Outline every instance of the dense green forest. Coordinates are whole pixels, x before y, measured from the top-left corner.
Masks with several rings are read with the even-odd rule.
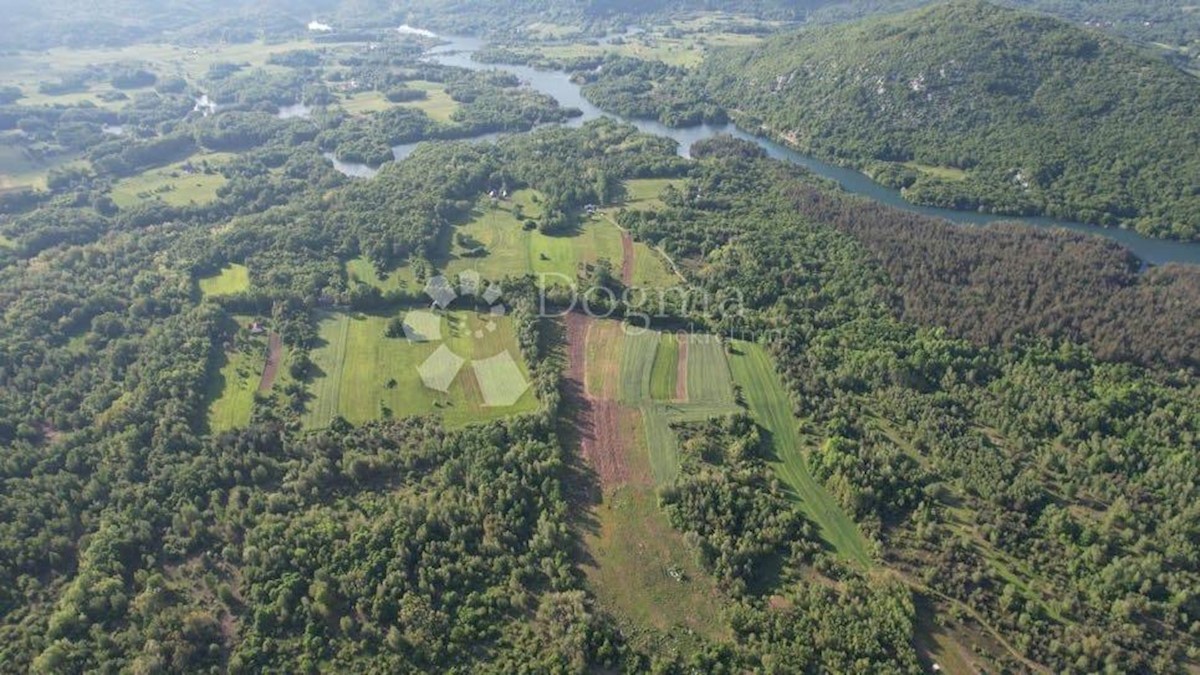
[[[445,66],[420,58],[430,39],[380,29],[381,21],[502,32],[537,17],[603,32],[636,13],[723,8],[794,20],[809,4],[680,2],[294,3],[179,5],[122,0],[91,24],[54,15],[55,1],[21,17],[63,32],[6,36],[81,45],[120,44],[169,34],[178,44],[126,52],[23,54],[54,66],[54,76],[0,82],[0,162],[24,168],[0,183],[0,672],[21,672],[924,672],[934,664],[999,672],[1185,672],[1200,661],[1200,271],[1180,264],[1149,268],[1106,238],[1006,225],[970,229],[869,203],[729,135],[698,142],[685,159],[674,142],[606,118],[568,126],[575,112],[506,74]],[[795,83],[724,99],[765,75],[762,53],[790,60],[813,40],[804,32],[746,53],[722,52],[699,70],[620,55],[541,61],[523,49],[493,49],[491,57],[577,71],[590,96],[633,116],[691,125],[762,103],[761,120],[778,131],[790,107],[772,107]],[[612,335],[639,325],[689,336],[649,358],[675,388],[651,404],[677,413],[652,431],[648,415],[604,419],[645,463],[665,452],[675,461],[668,479],[647,479],[643,512],[626,484],[604,497],[646,530],[603,529],[596,500],[604,480],[583,450],[594,391],[623,378],[630,356],[572,344],[569,283],[592,289]],[[467,407],[485,381],[473,362],[460,399],[380,377],[378,397],[371,378],[425,346],[405,334],[418,314],[435,315],[448,344],[507,332],[530,393],[519,412]],[[1035,42],[1056,65],[1136,61],[1110,38],[970,3],[922,15],[956,22],[954,50],[997,25],[998,59]],[[1119,148],[1126,165],[1098,164],[1091,180],[1116,172],[1169,214],[1196,200],[1186,162],[1167,178],[1134,158],[1180,151],[1174,147]],[[596,539],[630,546],[623,586],[654,578],[649,619],[613,602],[591,570],[604,555]],[[795,438],[794,457],[863,551],[847,557],[781,467],[782,437]],[[452,312],[431,309],[425,283],[488,263],[503,303],[463,295]],[[1147,82],[1110,100],[1114,116],[1128,96],[1164,112],[1195,107],[1169,67],[1137,60]],[[955,163],[915,151],[891,175],[915,191],[944,189]],[[702,593],[709,633],[659,619],[654,611]],[[904,42],[918,60],[947,26],[912,25],[876,43]],[[771,420],[742,367],[753,349],[778,396]],[[284,44],[313,17],[346,20],[338,36]],[[316,422],[327,382],[350,402]],[[647,563],[657,546],[677,545],[686,565]],[[863,13],[878,3],[811,3],[814,11]],[[912,103],[908,81],[896,80],[889,115]],[[387,401],[425,398],[424,413],[395,413]],[[1088,102],[1049,100],[1045,121]],[[549,287],[530,270],[560,269],[567,284]],[[572,381],[572,353],[601,374]],[[370,178],[344,174],[338,161],[372,164]],[[839,30],[838,36],[893,30],[884,22]],[[1039,193],[1072,200],[1065,183],[1048,182]],[[984,186],[981,154],[962,185]],[[1065,159],[1056,181],[1083,180]],[[729,388],[707,399],[698,390],[714,381]],[[873,126],[851,148],[874,148]],[[1011,70],[1012,98],[1029,86]],[[245,416],[213,414],[225,402]],[[864,40],[839,58],[874,49]]]
[[[787,140],[805,151],[859,167],[886,184],[904,189],[907,199],[917,203],[1017,214],[1039,213],[1105,225],[1125,224],[1153,237],[1200,238],[1197,156],[1200,82],[1159,61],[1144,57],[1118,40],[1058,21],[970,0],[946,3],[904,15],[820,31],[810,30],[776,38],[759,47],[720,52],[706,60],[699,87],[737,115],[741,124]]]

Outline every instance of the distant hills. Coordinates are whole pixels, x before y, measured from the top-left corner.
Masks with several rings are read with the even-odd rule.
[[[898,15],[777,36],[757,47],[717,52],[706,60],[702,76],[707,91],[751,127],[759,125],[805,151],[856,166],[885,183],[904,189],[913,202],[1017,214],[1039,213],[1106,225],[1126,224],[1150,236],[1200,239],[1200,81],[1110,36],[1051,18],[971,0],[957,0]]]

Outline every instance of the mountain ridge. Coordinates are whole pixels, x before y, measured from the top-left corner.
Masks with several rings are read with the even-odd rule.
[[[769,39],[762,46],[716,51],[703,66],[704,87],[722,104],[741,113],[742,125],[769,130],[805,151],[860,168],[885,184],[904,189],[911,202],[1025,215],[1041,214],[1105,225],[1129,225],[1148,235],[1185,239],[1200,238],[1200,82],[1102,32],[1083,29],[1048,16],[1000,7],[978,0],[956,0],[913,11],[820,30],[806,29]]]

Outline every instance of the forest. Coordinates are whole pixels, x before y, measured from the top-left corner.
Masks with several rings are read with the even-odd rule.
[[[93,33],[47,13],[57,1],[21,18],[64,32],[4,39],[123,44],[169,32],[184,45],[228,38],[209,52],[170,47],[153,58],[67,59],[39,82],[0,83],[1,159],[39,168],[0,186],[0,672],[93,672],[926,672],[934,663],[999,672],[1189,672],[1200,660],[1200,275],[1194,265],[1147,266],[1108,238],[1014,225],[967,228],[864,201],[751,143],[720,135],[687,148],[608,118],[566,125],[577,113],[505,74],[445,66],[420,57],[432,41],[367,22],[373,3],[300,2],[286,18],[271,4],[214,3],[232,16],[198,16],[205,6],[121,1]],[[589,96],[628,115],[682,125],[747,115],[724,96],[696,97],[697,82],[723,87],[735,66],[758,78],[766,66],[734,49],[695,69],[617,54],[542,62],[536,51],[510,44],[482,56],[576,72]],[[518,412],[467,407],[486,382],[474,361],[446,396],[387,382],[391,360],[436,349],[406,335],[423,312],[450,343],[506,339],[529,390]],[[723,7],[796,20],[794,3],[547,3],[539,16],[603,33],[632,13]],[[438,18],[441,26],[513,29],[529,4],[499,0],[467,18],[415,1],[391,22]],[[597,438],[615,438],[644,465],[668,455],[672,471],[609,489],[594,455]],[[503,302],[461,296],[448,312],[429,307],[428,281],[487,267]],[[574,339],[569,284],[604,291],[591,337],[622,335],[624,351]],[[1189,89],[1146,60],[1138,96],[1170,110],[1189,110]],[[614,567],[622,587],[650,578],[656,593],[622,606],[592,568],[613,563],[613,551],[639,551]],[[272,42],[307,30],[294,17],[341,16],[361,35]],[[632,371],[658,418],[607,405],[598,392],[623,386]],[[1186,173],[1137,180],[1180,201],[1154,199],[1164,214],[1187,207]],[[912,173],[947,163],[916,154],[894,174],[914,191],[945,184]],[[1092,33],[1071,45],[1132,68],[1126,49]],[[1015,46],[1029,45],[1001,12],[955,1],[944,13],[983,12]],[[694,631],[665,611],[699,595],[709,631]],[[422,413],[397,412],[362,381],[427,404]],[[324,382],[352,401],[314,424]],[[848,556],[826,529],[832,512],[861,550]],[[1056,40],[1079,36],[1052,19],[1024,19]],[[786,462],[801,468],[825,503],[798,492]],[[760,54],[806,49],[807,37],[769,40]],[[862,14],[871,3],[812,3],[814,9]],[[919,57],[941,25],[904,37]],[[549,286],[534,271],[557,269],[569,286]],[[370,178],[338,169],[344,161],[373,165]],[[626,332],[644,318],[654,331],[640,343]],[[776,103],[790,84],[739,104]],[[763,124],[780,128],[781,106],[758,113]],[[645,379],[628,365],[649,344]],[[1083,57],[1042,53],[1063,68]],[[887,22],[837,31],[891,31]],[[757,355],[761,381],[744,370]],[[659,567],[656,550],[678,556]]]
[[[1035,213],[1108,226],[1125,225],[1151,236],[1193,240],[1198,237],[1195,140],[1200,85],[1196,79],[1111,37],[1052,19],[1006,9],[975,0],[962,0],[889,18],[780,36],[759,47],[720,51],[706,61],[694,88],[711,93],[713,100],[733,111],[740,124],[784,140],[803,151],[860,168],[882,183],[904,190],[906,199],[915,203],[1019,215]]]

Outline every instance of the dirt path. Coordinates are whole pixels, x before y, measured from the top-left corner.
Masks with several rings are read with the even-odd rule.
[[[267,358],[257,391],[265,393],[269,391],[273,386],[281,363],[282,347],[281,337],[278,333],[272,332],[269,337]]]
[[[680,332],[676,334],[679,345],[677,360],[677,364],[675,400],[679,402],[688,402],[688,388],[687,384],[688,368],[688,349],[689,341],[686,333]]]
[[[621,277],[622,284],[627,288],[633,286],[635,258],[635,248],[632,236],[628,230],[621,229],[623,255]]]
[[[627,482],[630,475],[627,459],[627,447],[621,429],[621,405],[615,400],[595,397],[587,391],[586,383],[587,359],[587,340],[596,322],[592,317],[572,312],[566,318],[568,353],[568,365],[565,378],[568,401],[575,412],[575,428],[579,436],[581,455],[597,476],[603,490]]]

